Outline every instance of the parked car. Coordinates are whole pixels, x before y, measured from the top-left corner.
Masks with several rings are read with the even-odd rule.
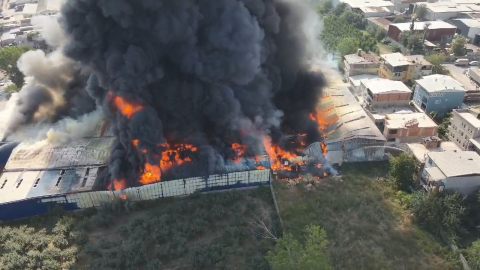
[[[478,66],[478,61],[472,61],[468,64],[471,66]]]

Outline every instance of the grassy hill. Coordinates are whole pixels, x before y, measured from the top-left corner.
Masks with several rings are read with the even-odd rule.
[[[280,210],[280,214],[285,227],[285,232],[291,233],[302,240],[302,228],[310,224],[320,225],[326,230],[330,243],[330,249],[333,269],[457,269],[458,265],[456,259],[443,244],[429,234],[412,224],[409,213],[400,205],[395,192],[388,187],[384,182],[376,179],[386,175],[388,164],[382,163],[374,165],[369,164],[344,164],[342,180],[328,180],[308,187],[302,183],[290,188],[287,183],[275,182],[274,187]]]

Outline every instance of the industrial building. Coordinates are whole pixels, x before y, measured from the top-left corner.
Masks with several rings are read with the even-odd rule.
[[[333,164],[339,164],[343,163],[345,154],[353,150],[370,146],[383,146],[385,143],[385,138],[375,125],[347,87],[335,88],[330,88],[324,89],[322,100],[317,109],[322,120],[321,125],[325,143],[328,148],[328,160]]]
[[[445,115],[452,110],[455,109],[461,108],[467,90],[457,81],[449,76],[437,74],[428,76],[416,81],[414,96],[413,101],[419,108],[427,113],[435,112],[439,115]]]
[[[342,3],[346,4],[350,9],[354,10],[361,11],[361,8],[379,8],[384,7],[390,11],[392,13],[394,9],[394,5],[389,1],[379,0],[334,0],[333,2],[334,6],[335,6]]]
[[[455,35],[457,27],[443,21],[427,21],[425,22],[414,22],[414,31],[420,33],[422,36],[425,35],[425,39],[431,41],[435,42],[446,43],[451,42]],[[400,37],[402,33],[411,31],[411,23],[394,23],[389,25],[389,27],[387,35],[392,39],[398,42],[400,41]]]
[[[480,34],[480,21],[476,19],[452,19],[450,22],[451,24],[456,26],[457,28],[457,33],[465,37],[473,40],[476,36],[476,35]]]

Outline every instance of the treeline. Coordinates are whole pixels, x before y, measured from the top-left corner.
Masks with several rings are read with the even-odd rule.
[[[376,38],[365,31],[366,27],[367,21],[363,14],[347,9],[345,4],[341,4],[334,8],[329,8],[331,1],[325,0],[318,8],[319,14],[323,17],[324,23],[324,29],[321,34],[321,38],[327,50],[339,52],[342,56],[346,54],[353,53],[359,48],[368,52],[372,51],[374,52],[378,51]]]

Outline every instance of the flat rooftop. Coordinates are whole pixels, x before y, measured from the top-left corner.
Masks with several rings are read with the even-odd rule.
[[[339,1],[348,5],[352,8],[371,7],[392,7],[393,9],[394,4],[389,1],[379,0],[341,0]]]
[[[431,66],[432,64],[426,60],[424,56],[422,55],[407,55],[409,56],[405,56],[405,59],[413,64],[419,64],[425,66]],[[428,41],[426,40],[425,40],[426,42]]]
[[[367,19],[379,27],[383,28],[383,29],[388,31],[388,28],[391,23],[392,25],[392,22],[387,19],[380,17],[372,17]]]
[[[353,86],[358,87],[359,87],[362,81],[368,81],[366,80],[381,78],[377,75],[363,74],[359,75],[350,76],[349,79],[350,82]]]
[[[416,112],[418,113],[399,113],[387,114],[386,117],[386,124],[390,129],[394,128],[395,129],[407,128],[406,125],[408,121],[415,120],[418,122],[418,127],[424,128],[433,127],[437,127],[438,125],[429,117],[424,113],[420,112]]]
[[[379,63],[379,62],[374,55],[368,54],[364,54],[360,56],[356,54],[352,54],[348,55],[345,55],[344,57],[348,64],[372,64]]]
[[[467,110],[460,109],[459,111],[458,109],[453,111],[457,114],[467,122],[473,126],[478,129],[480,128],[480,120],[478,119]]]
[[[360,82],[374,94],[391,93],[410,93],[412,92],[403,82],[399,81],[395,81],[387,79],[381,78],[377,78],[379,79],[373,79],[367,80]]]
[[[416,83],[423,87],[427,92],[433,92],[450,91],[454,90],[467,92],[463,85],[456,80],[449,76],[437,74],[423,77],[422,79],[416,80]]]
[[[393,13],[386,7],[375,7],[369,6],[367,7],[361,7],[359,8],[362,12],[366,14],[371,13]]]
[[[447,141],[445,141],[440,143],[439,147],[433,148],[426,148],[424,144],[418,143],[411,143],[407,144],[407,146],[413,154],[416,159],[421,163],[425,163],[428,153],[433,152],[454,152],[458,151],[458,152],[462,151],[455,143]]]
[[[399,53],[391,53],[389,54],[385,54],[381,55],[382,60],[383,59],[389,64],[394,67],[397,66],[405,66],[411,64],[405,58],[403,54]]]
[[[432,159],[435,164],[442,172],[445,176],[450,177],[462,176],[475,175],[480,175],[480,156],[476,152],[470,151],[462,151],[458,152],[431,152],[427,155]]]
[[[451,21],[459,21],[466,25],[466,26],[476,28],[480,28],[480,21],[479,21],[475,19],[454,19]]]
[[[414,26],[414,30],[417,31],[422,31],[424,30],[426,25],[429,24],[428,28],[429,30],[442,29],[456,29],[457,27],[443,21],[428,21],[426,22],[415,22]],[[400,31],[404,32],[405,31],[410,31],[411,22],[407,22],[409,23],[394,23],[390,25],[393,26],[397,27]]]

